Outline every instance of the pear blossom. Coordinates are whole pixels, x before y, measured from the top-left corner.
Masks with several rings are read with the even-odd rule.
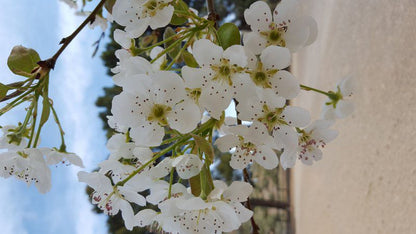
[[[97,205],[105,214],[112,215],[116,215],[120,210],[127,229],[131,230],[135,224],[134,213],[132,208],[129,202],[132,202],[140,206],[144,206],[147,203],[144,197],[137,192],[139,192],[138,188],[131,186],[126,185],[122,186],[113,186],[109,178],[103,174],[98,172],[88,173],[82,171],[78,173],[78,178],[80,182],[84,182],[94,189],[94,191],[91,195],[92,203]]]
[[[33,182],[40,193],[45,193],[49,191],[51,187],[51,172],[44,159],[43,154],[40,149],[32,148],[28,148],[16,151],[11,151],[0,153],[0,176],[6,178],[13,176],[16,178],[25,182],[29,185]]]
[[[322,112],[322,118],[330,120],[334,120],[337,118],[344,118],[348,116],[353,112],[354,108],[354,103],[349,99],[353,94],[356,90],[356,85],[355,80],[351,77],[346,77],[339,82],[336,86],[336,92],[330,91],[331,96],[325,103]]]
[[[174,8],[171,4],[172,0],[122,0],[115,3],[112,10],[113,15],[113,19],[120,25],[125,26],[125,30],[131,38],[136,38],[142,35],[149,26],[154,30],[168,25],[173,15]]]
[[[247,62],[247,57],[242,46],[238,45],[231,46],[224,51],[220,46],[216,45],[210,41],[205,39],[200,39],[194,43],[192,50],[195,58],[201,68],[197,68],[183,67],[182,73],[188,93],[200,106],[206,109],[211,116],[217,119],[221,116],[221,114],[229,105],[237,87],[233,84],[239,80],[249,79],[247,74],[243,72]]]
[[[157,181],[151,186],[150,191],[150,195],[147,196],[146,199],[149,203],[156,205],[168,199],[169,197],[169,187],[170,187],[168,182],[162,180],[158,180],[160,181]],[[191,194],[188,193],[187,188],[183,185],[179,183],[176,183],[171,185],[171,192],[170,196],[176,198],[183,196],[186,198],[190,198]]]
[[[322,157],[322,153],[321,149],[325,147],[327,143],[333,140],[337,137],[338,133],[336,130],[329,129],[333,123],[333,121],[321,120],[323,119],[315,121],[303,130],[299,129],[299,144],[296,150],[292,151],[285,151],[281,156],[281,163],[283,168],[290,168],[294,166],[297,159],[301,160],[304,164],[311,165],[313,164],[313,161],[319,161]]]
[[[150,209],[143,210],[136,214],[136,218],[140,227],[146,226],[156,222],[165,232],[174,233],[207,233],[205,234],[228,232],[238,229],[242,223],[248,221],[251,217],[253,212],[244,207],[241,203],[247,200],[253,189],[251,185],[247,183],[237,181],[232,183],[228,188],[224,182],[214,181],[215,188],[208,196],[206,201],[199,197],[195,197],[190,194],[184,196],[172,197],[159,203],[160,214]]]
[[[239,112],[239,119],[247,121],[253,121],[262,123],[266,126],[268,130],[273,136],[279,148],[287,149],[295,149],[298,144],[298,137],[295,127],[305,127],[310,121],[310,115],[308,111],[300,107],[292,106],[286,106],[283,98],[274,96],[269,93],[264,93],[256,99],[252,99],[244,103],[239,103],[236,108]]]
[[[194,129],[200,121],[201,117],[199,107],[194,103],[186,98],[183,81],[176,73],[165,71],[160,71],[148,76],[144,76],[129,80],[129,82],[133,82],[136,87],[129,90],[124,91],[113,99],[112,113],[116,121],[120,124],[126,126],[131,127],[130,134],[136,145],[145,146],[158,146],[162,141],[164,134],[163,126],[168,126],[182,133],[187,133]],[[141,83],[140,87],[136,86]]]
[[[8,125],[0,127],[3,133],[3,134],[0,138],[0,149],[15,150],[24,149],[27,145],[27,139],[20,134],[19,134],[15,131],[18,131],[19,127],[12,125]]]
[[[266,169],[274,169],[278,164],[278,158],[273,150],[278,148],[272,136],[270,136],[266,127],[262,124],[258,122],[254,122],[250,127],[241,125],[235,126],[228,129],[232,134],[224,136],[216,140],[215,145],[223,152],[227,152],[235,147],[235,151],[232,153],[230,165],[233,169],[244,169],[251,162],[255,161]]]
[[[185,154],[178,157],[173,160],[172,165],[173,166],[175,167],[178,174],[182,179],[188,179],[200,173],[203,163],[196,154]]]
[[[288,71],[282,70],[290,65],[291,61],[291,54],[287,48],[271,45],[264,49],[258,59],[249,49],[245,51],[248,58],[247,71],[246,71],[250,76],[250,84],[248,85],[241,86],[236,96],[239,101],[246,101],[246,99],[254,97],[256,95],[249,96],[248,93],[255,94],[263,92],[270,92],[276,95],[287,99],[291,99],[297,96],[300,90],[300,85],[296,78]]]
[[[243,38],[244,44],[247,47],[255,54],[260,54],[263,49],[270,45],[276,45],[289,48],[291,52],[295,52],[301,48],[312,43],[316,39],[317,31],[317,24],[313,18],[304,16],[298,17],[295,15],[298,4],[296,0],[282,0],[276,7],[272,13],[267,3],[262,1],[255,1],[244,13],[244,17],[248,25],[250,25],[252,32],[247,33]]]
[[[119,29],[115,29],[113,33],[113,37],[116,42],[125,49],[130,49],[133,45],[134,47],[134,40],[133,40],[129,37],[128,33],[123,30]]]
[[[73,165],[79,166],[80,167],[84,167],[82,160],[79,156],[74,153],[62,152],[61,152],[55,148],[50,149],[48,148],[40,148],[41,152],[45,155],[47,165],[54,165],[63,162],[68,162]]]

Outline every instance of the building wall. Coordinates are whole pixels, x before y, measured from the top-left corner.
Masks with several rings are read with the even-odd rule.
[[[338,80],[346,75],[353,74],[357,79],[360,89],[355,95],[356,112],[348,118],[337,122],[334,127],[340,132],[339,137],[325,149],[323,159],[312,166],[304,166],[299,161],[293,173],[294,202],[297,234],[365,234],[416,233],[416,0],[352,0],[348,1],[314,0],[303,0],[304,5],[303,10],[314,17],[319,24],[319,34],[317,42],[294,55],[294,73],[304,84],[328,90],[332,89]],[[296,102],[308,108],[318,108],[311,113],[314,118],[319,117],[319,109],[324,98],[314,93],[304,92]]]

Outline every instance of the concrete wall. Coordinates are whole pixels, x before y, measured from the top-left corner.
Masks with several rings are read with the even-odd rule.
[[[294,73],[304,84],[329,90],[345,75],[352,74],[358,79],[361,89],[355,96],[356,110],[352,117],[337,122],[335,126],[340,132],[339,137],[324,150],[324,159],[310,167],[298,162],[293,175],[294,199],[297,234],[331,234],[416,233],[416,0],[350,0],[346,1],[314,0],[304,0],[304,10],[318,21],[319,33],[317,42],[299,52],[294,58]],[[319,107],[324,99],[316,93],[306,93],[301,95],[297,103],[308,107]],[[319,110],[314,110],[313,117],[319,117]]]

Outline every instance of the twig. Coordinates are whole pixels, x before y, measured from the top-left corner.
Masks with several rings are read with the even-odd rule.
[[[217,22],[219,19],[219,15],[216,13],[214,5],[214,0],[207,0],[208,17],[208,20],[215,22],[214,27],[217,28],[218,28],[217,26]]]
[[[39,63],[38,64],[42,67],[44,67],[49,69],[53,69],[58,58],[61,54],[71,42],[86,25],[91,22],[94,22],[96,14],[101,10],[106,0],[101,0],[100,2],[87,18],[83,21],[81,25],[69,36],[62,39],[59,44],[62,44],[61,48],[50,58]]]
[[[252,229],[252,234],[259,234],[260,229],[258,225],[256,223],[253,216],[252,216],[250,220],[251,221]],[[244,181],[248,183],[249,183],[249,174],[247,168],[243,169],[243,173]],[[247,209],[252,210],[252,209],[249,197],[247,200],[246,204],[245,204]]]

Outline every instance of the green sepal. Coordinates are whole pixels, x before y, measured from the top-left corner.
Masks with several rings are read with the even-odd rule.
[[[195,142],[197,149],[198,149],[205,154],[205,159],[210,163],[208,164],[212,164],[214,160],[214,150],[211,144],[204,138],[200,136],[193,134],[191,134],[195,141]]]
[[[235,24],[231,23],[224,23],[218,30],[218,38],[221,45],[224,50],[233,45],[239,45],[241,41],[240,32],[238,28]]]
[[[105,9],[111,14],[112,13],[112,9],[116,1],[117,0],[106,0],[106,1],[104,5]]]
[[[176,58],[181,49],[181,43],[177,43],[171,50],[167,52],[168,56],[172,59]],[[163,35],[163,40],[165,40],[175,35],[176,35],[176,33],[171,27],[167,27]],[[164,45],[165,47],[166,48],[167,48],[175,42],[175,39],[167,41]],[[176,62],[180,62],[182,61],[178,61]]]
[[[47,121],[48,120],[50,115],[50,111],[51,105],[49,101],[47,85],[46,84],[45,88],[42,93],[42,99],[43,97],[42,104],[42,112],[40,120],[39,126],[43,126]],[[48,79],[50,79],[49,78],[48,74],[45,78]]]
[[[182,56],[181,54],[182,58],[183,59],[187,66],[195,68],[199,67],[198,66],[198,64],[193,55],[189,52],[185,50],[184,52],[183,50]]]
[[[13,73],[18,75],[27,77],[31,77],[33,69],[37,66],[37,62],[41,61],[40,60],[40,57],[38,53],[34,50],[33,49],[24,47],[19,45],[14,47],[13,48],[8,58],[7,63],[7,64],[9,68]]]
[[[189,11],[189,7],[188,6],[184,1],[180,0],[177,0],[174,5],[174,13],[170,22],[170,24],[175,25],[182,25],[188,22],[187,17],[184,17],[182,12],[187,12]]]
[[[199,174],[195,176],[190,178],[189,181],[189,182],[191,189],[192,194],[196,197],[200,196],[201,190],[200,176]]]

